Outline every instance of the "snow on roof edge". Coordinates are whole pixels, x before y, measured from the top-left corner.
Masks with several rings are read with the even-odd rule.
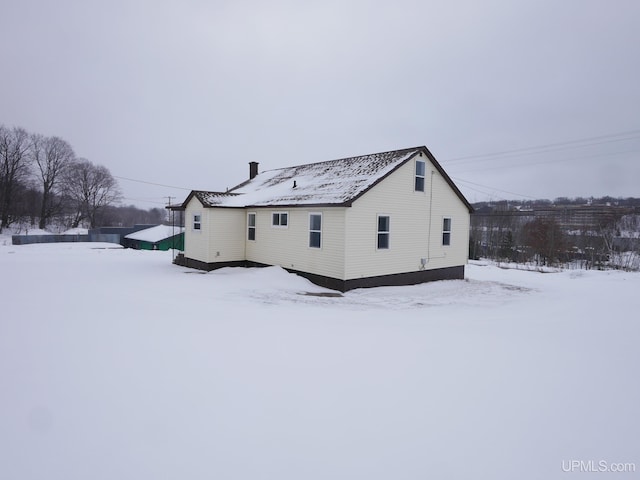
[[[159,225],[157,226],[138,231],[125,236],[124,238],[132,240],[144,241],[154,243],[184,232],[184,228],[180,227],[175,227],[167,225]]]

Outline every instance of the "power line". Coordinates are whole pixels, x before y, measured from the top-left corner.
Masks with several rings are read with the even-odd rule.
[[[472,187],[468,186],[465,186],[464,189],[467,190],[472,190],[476,192],[480,193],[486,196],[489,196],[493,198],[494,194],[493,192],[489,192]],[[508,200],[506,197],[494,195],[499,199],[497,200]]]
[[[123,200],[134,201],[140,202],[151,203],[161,205],[163,205],[164,207],[165,203],[164,202],[156,201],[140,198],[136,198],[122,197]]]
[[[113,177],[119,179],[134,182],[163,187],[177,189],[182,190],[191,191],[192,189],[181,187],[174,186],[170,185],[162,184],[146,181],[135,179],[113,175]]]
[[[480,187],[486,188],[492,191],[496,191],[509,194],[511,195],[515,195],[519,197],[523,197],[533,199],[538,199],[532,196],[514,192],[508,191],[485,185],[469,181],[456,177],[450,177],[461,183],[473,185]],[[487,192],[483,192],[468,186],[465,188],[469,188],[478,192],[487,194]]]
[[[555,163],[571,162],[578,160],[583,160],[592,158],[609,157],[631,153],[640,151],[640,149],[632,149],[623,151],[600,153],[587,155],[583,155],[576,157],[537,161],[533,162],[512,164],[491,166],[466,169],[457,173],[469,173],[479,171],[483,171],[500,169],[519,168]],[[458,167],[455,164],[453,168]]]
[[[498,160],[509,160],[513,158],[551,153],[585,147],[589,147],[626,140],[632,140],[640,138],[640,136],[632,137],[608,141],[586,144],[543,150],[525,152],[513,155],[505,156],[497,156],[493,158],[488,158],[462,161],[452,166],[457,166],[470,163],[476,164],[482,162]],[[610,155],[611,153],[604,152],[595,156],[603,156]],[[621,152],[624,153],[629,153],[640,150],[636,148],[629,151]],[[583,156],[579,158],[589,158],[587,157]]]
[[[459,173],[469,173],[481,170],[482,171],[520,167],[522,168],[532,166],[553,163],[568,162],[578,160],[583,160],[589,158],[605,157],[610,157],[614,155],[620,155],[630,153],[638,150],[636,149],[626,151],[588,155],[564,159],[558,159],[509,165],[486,167],[482,167],[478,169],[465,170]],[[536,200],[540,198],[518,193],[504,190],[494,187],[473,182],[452,175],[451,178],[461,183],[468,184],[464,187],[486,195],[493,195],[495,191],[506,193],[520,197],[528,198]],[[489,191],[481,191],[468,185],[473,185],[484,188],[489,189]]]
[[[482,154],[469,155],[445,160],[446,163],[467,163],[473,160],[478,161],[483,161],[492,160],[496,157],[532,155],[557,151],[575,148],[580,148],[624,141],[640,138],[640,130],[632,130],[630,131],[613,134],[590,137],[581,139],[533,146]],[[614,138],[616,137],[626,137],[624,138]]]

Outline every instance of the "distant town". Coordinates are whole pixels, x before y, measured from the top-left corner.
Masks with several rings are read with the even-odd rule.
[[[611,197],[589,198],[571,198],[561,197],[554,200],[504,200],[492,202],[481,202],[474,204],[475,212],[471,215],[470,258],[484,257],[500,261],[526,262],[531,261],[545,265],[550,264],[558,265],[576,262],[585,268],[597,268],[617,257],[618,267],[626,269],[638,264],[638,252],[640,248],[640,198],[615,198]]]

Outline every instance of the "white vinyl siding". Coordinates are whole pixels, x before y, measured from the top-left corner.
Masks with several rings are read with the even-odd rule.
[[[200,215],[200,230],[186,229],[185,234],[185,257],[206,263],[240,261],[245,259],[245,245],[246,213],[244,209],[219,208],[203,208],[201,203],[196,198],[192,198],[186,208],[185,218],[189,218],[193,222],[195,215]]]
[[[249,261],[271,265],[277,265],[287,268],[335,278],[343,279],[344,271],[344,229],[345,207],[331,207],[321,210],[300,207],[289,209],[288,229],[271,228],[272,218],[272,210],[264,209],[256,209],[256,227],[258,232],[256,242],[246,242],[246,257]],[[322,213],[321,248],[309,248],[309,242],[310,213]]]
[[[426,157],[421,157],[425,162],[425,195],[417,195],[406,185],[413,185],[416,177],[415,162],[408,162],[382,181],[353,203],[346,213],[345,279],[351,279],[464,265],[467,261],[468,250],[469,210]],[[390,243],[391,248],[383,255],[372,256],[377,244],[370,239],[377,234],[377,225],[371,220],[380,215],[380,205],[385,208],[384,215],[390,216],[392,237]],[[442,247],[442,220],[445,216],[451,219],[451,246]]]
[[[245,209],[223,208],[209,208],[209,215],[212,231],[209,244],[210,254],[210,262],[224,262],[241,261],[245,259],[245,242],[246,214]]]
[[[433,196],[432,221],[430,245],[430,260],[428,268],[437,268],[455,265],[465,265],[468,259],[469,241],[470,215],[468,209],[458,198],[443,178],[439,175],[434,175],[433,184]],[[445,217],[450,219],[449,225],[449,245],[443,245],[443,226]]]
[[[202,205],[196,198],[192,198],[185,210],[185,218],[189,225],[185,230],[185,255],[192,259],[204,262],[209,262],[209,235],[210,223],[208,219],[209,210],[203,209]],[[199,219],[200,229],[194,229],[194,221]]]

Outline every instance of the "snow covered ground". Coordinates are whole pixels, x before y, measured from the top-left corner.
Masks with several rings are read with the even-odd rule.
[[[106,244],[60,244],[13,246],[0,240],[0,478],[5,479],[473,479],[636,478],[640,473],[640,319],[640,274],[609,271],[527,272],[477,264],[467,267],[467,280],[352,291],[340,297],[317,295],[329,292],[278,268],[221,270],[205,274],[171,265],[171,253],[125,250]],[[622,466],[627,473],[589,473],[588,468],[612,470]]]

